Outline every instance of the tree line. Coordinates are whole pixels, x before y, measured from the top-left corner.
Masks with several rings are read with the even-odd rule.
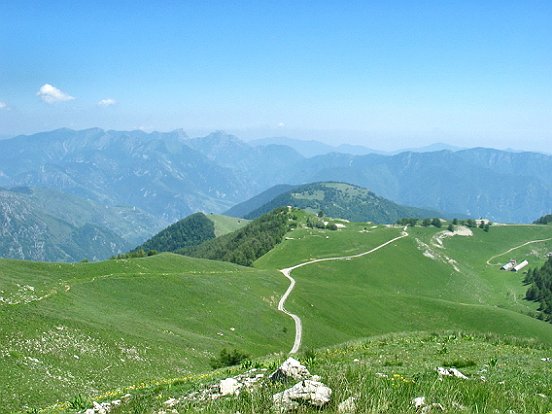
[[[412,227],[419,225],[426,227],[433,226],[437,228],[441,228],[444,223],[438,218],[426,218],[422,219],[412,218],[400,218],[396,223],[403,226],[408,225]],[[454,231],[454,226],[461,225],[465,226],[469,228],[478,228],[482,229],[486,232],[488,232],[492,223],[491,221],[486,222],[483,220],[477,221],[473,219],[459,220],[455,217],[450,224],[449,222],[448,229],[450,232]]]
[[[524,279],[524,283],[529,286],[525,296],[527,300],[539,303],[537,318],[543,320],[547,321],[552,323],[552,257],[549,257],[546,263],[539,269],[529,269]]]
[[[535,224],[542,224],[546,225],[547,224],[552,223],[552,214],[548,214],[541,217],[532,223]]]
[[[177,250],[176,253],[185,255],[195,257],[232,262],[240,265],[251,266],[254,261],[266,253],[283,240],[284,235],[295,224],[289,221],[293,219],[289,212],[287,207],[282,207],[274,210],[264,215],[240,229],[232,233],[205,242],[199,245]]]

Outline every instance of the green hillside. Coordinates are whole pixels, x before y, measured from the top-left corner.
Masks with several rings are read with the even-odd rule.
[[[489,414],[514,412],[518,414],[548,414],[552,409],[552,364],[547,361],[552,349],[529,341],[493,335],[475,335],[458,332],[441,332],[382,336],[359,340],[301,355],[299,359],[313,372],[317,373],[333,391],[330,403],[322,410],[303,406],[298,413],[340,413],[339,404],[351,397],[355,398],[356,413],[448,413]],[[241,371],[235,370],[188,377],[145,388],[136,393],[129,403],[113,410],[113,414],[133,414],[137,412],[152,412],[167,411],[166,401],[172,398],[182,398],[194,390],[202,389],[204,383],[213,383]],[[289,387],[292,383],[266,383],[263,389],[213,401],[200,402],[182,401],[173,407],[177,412],[196,413],[273,413],[272,395]],[[456,367],[470,379],[439,378],[436,367]],[[284,355],[260,359],[257,364],[266,367],[282,362]],[[423,407],[416,409],[413,399],[424,396],[425,406],[440,405],[431,410],[421,411]]]
[[[365,358],[370,371],[395,373],[420,380],[406,393],[393,397],[382,382],[381,398],[373,399],[363,392],[362,403],[372,407],[403,407],[420,391],[435,399],[442,390],[445,396],[441,403],[451,405],[454,397],[475,412],[494,413],[508,402],[517,413],[548,412],[534,410],[536,390],[552,399],[547,372],[536,358],[552,356],[552,325],[534,318],[538,304],[525,299],[524,274],[498,270],[509,259],[528,260],[531,267],[541,266],[552,249],[552,228],[544,225],[492,226],[488,232],[478,228],[455,227],[456,234],[433,227],[404,227],[325,219],[340,226],[335,230],[307,228],[310,212],[281,209],[240,229],[200,246],[198,251],[235,254],[273,230],[282,231],[282,241],[247,268],[229,263],[165,254],[145,258],[70,265],[11,261],[2,261],[0,269],[0,369],[8,386],[2,388],[0,398],[13,410],[70,400],[80,393],[87,398],[116,398],[130,390],[133,400],[114,413],[153,412],[169,394],[199,388],[201,383],[228,375],[224,371],[208,372],[209,360],[223,348],[240,350],[268,366],[291,349],[295,331],[292,319],[277,310],[278,301],[290,283],[276,270],[319,258],[333,259],[297,268],[291,273],[297,284],[286,303],[286,309],[302,318],[302,351],[331,347],[361,338],[395,334],[378,346],[376,338],[357,346],[345,345],[330,351],[317,351],[316,372],[337,388],[337,393],[374,386],[355,367],[353,360]],[[517,371],[519,379],[508,383],[509,399],[502,400],[496,384],[467,387],[459,394],[435,384],[435,364],[472,359],[466,370],[471,375],[497,358],[496,380]],[[254,412],[269,403],[270,395],[263,395],[253,408],[242,397],[186,409],[192,412]],[[452,340],[419,332],[463,331],[467,334]],[[487,389],[490,393],[480,411],[473,410],[473,404]],[[76,412],[65,405],[43,412]],[[530,379],[531,394],[524,394],[520,384]],[[372,251],[361,257],[345,259],[343,257]],[[350,386],[340,388],[345,374]],[[518,338],[508,345],[506,337]],[[277,357],[266,356],[277,351]]]
[[[167,227],[138,247],[134,250],[154,251],[161,252],[173,252],[179,249],[200,244],[205,241],[216,238],[214,224],[204,213],[195,213]]]
[[[308,184],[295,187],[277,196],[265,204],[247,213],[244,217],[250,219],[258,217],[278,207],[291,206],[317,213],[322,210],[327,216],[345,219],[352,221],[371,221],[377,223],[393,223],[404,217],[414,217],[418,218],[439,216],[439,212],[411,207],[402,206],[378,196],[364,188],[344,183],[327,182]]]
[[[215,233],[216,237],[218,237],[230,233],[239,229],[243,227],[249,223],[249,221],[241,218],[233,217],[225,215],[214,214],[210,214],[207,216],[214,224]]]
[[[275,272],[242,267],[228,263],[208,261],[170,254],[162,254],[148,258],[76,264],[53,264],[4,260],[0,261],[0,362],[2,381],[0,389],[1,412],[12,412],[27,406],[45,406],[60,400],[68,400],[79,394],[94,395],[119,387],[169,377],[176,377],[208,369],[210,359],[223,348],[237,348],[255,357],[284,349],[292,339],[292,322],[276,310],[277,297],[286,287],[286,281]]]
[[[433,228],[416,227],[407,229],[410,235],[374,253],[357,259],[316,263],[292,271],[298,285],[285,308],[303,318],[303,347],[318,347],[347,341],[355,338],[393,332],[415,331],[422,329],[458,329],[536,338],[552,344],[552,330],[547,324],[532,318],[537,305],[524,300],[526,288],[523,284],[523,274],[499,271],[500,264],[509,260],[511,255],[528,260],[533,264],[543,263],[552,246],[552,240],[539,244],[529,245],[497,258],[488,265],[487,259],[529,240],[552,238],[552,232],[549,228],[536,226],[495,226],[488,232],[475,228],[471,237],[457,236],[437,239],[437,235],[446,233]],[[356,223],[347,223],[346,228],[336,231],[301,228],[288,233],[285,241],[255,263],[258,268],[286,267],[316,258],[350,255],[366,251],[399,235],[403,228],[369,226]]]
[[[280,184],[272,187],[249,199],[234,206],[225,212],[225,214],[235,217],[245,217],[251,212],[256,210],[282,194],[290,191],[299,186],[296,185]]]
[[[201,244],[178,250],[176,252],[184,255],[214,260],[219,260],[231,262],[246,266],[250,266],[255,260],[271,250],[275,246],[282,241],[284,236],[291,226],[296,225],[293,214],[287,207],[276,209],[266,214],[247,224],[243,227],[231,233],[226,234],[215,239],[209,240]]]
[[[161,252],[171,252],[193,246],[196,246],[204,242],[237,230],[247,224],[249,220],[220,215],[211,214],[207,215],[203,213],[199,212],[191,215],[167,227],[141,245],[137,247],[134,251],[142,250],[146,252],[152,251]]]

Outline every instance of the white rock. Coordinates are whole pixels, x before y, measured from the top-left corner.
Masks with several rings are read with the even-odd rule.
[[[85,414],[95,414],[95,410],[91,408],[89,410],[88,408],[85,412]]]
[[[300,403],[306,403],[315,407],[321,407],[327,404],[331,398],[332,390],[320,382],[308,380],[304,380],[296,384],[292,387],[280,393],[273,395],[273,401],[276,408],[281,412],[285,412],[293,410],[299,407]]]
[[[443,412],[446,410],[445,409],[441,404],[437,403],[432,403],[432,404],[424,406],[421,410],[421,414],[428,414],[433,413],[439,411]]]
[[[437,371],[440,376],[449,376],[458,378],[463,379],[468,379],[468,377],[466,376],[456,368],[447,368],[439,367],[438,366]]]
[[[179,400],[174,398],[170,398],[170,399],[164,402],[164,405],[170,408],[171,408],[178,404],[179,402]]]
[[[106,414],[110,411],[111,407],[112,406],[108,403],[101,403],[101,404],[94,401],[93,404],[94,412],[98,414]]]
[[[355,400],[356,401],[355,397],[351,396],[339,404],[337,409],[338,413],[343,414],[351,414],[355,413],[357,409]]]
[[[415,406],[416,410],[417,410],[426,405],[425,398],[424,396],[420,396],[422,397],[417,397],[412,400],[412,404]]]
[[[239,381],[234,378],[226,378],[228,379],[221,380],[219,384],[220,393],[222,396],[231,395],[238,395],[239,393],[240,388],[243,386]]]
[[[290,357],[274,372],[270,375],[270,379],[277,380],[283,378],[290,377],[296,380],[302,380],[307,379],[311,377],[311,375],[307,368],[294,358]]]
[[[117,406],[121,405],[121,400],[113,400],[111,403],[112,405],[116,407]]]

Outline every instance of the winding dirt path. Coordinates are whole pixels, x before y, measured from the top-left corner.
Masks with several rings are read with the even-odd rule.
[[[499,257],[509,253],[515,250],[520,248],[531,244],[540,243],[552,240],[552,238],[546,238],[548,239],[535,240],[529,241],[525,243],[518,246],[512,248],[502,253],[493,256],[487,260],[486,264],[489,265],[497,265],[500,263],[491,263],[491,261]]]
[[[299,316],[288,311],[285,307],[285,303],[295,287],[296,283],[295,279],[291,276],[291,272],[296,269],[302,267],[316,263],[330,261],[349,260],[365,256],[374,252],[392,243],[409,235],[406,230],[406,225],[400,236],[394,238],[368,251],[355,255],[332,257],[316,259],[298,264],[288,268],[280,269],[280,271],[286,278],[290,280],[290,284],[288,288],[281,298],[278,304],[278,310],[290,316],[295,321],[295,338],[293,346],[289,353],[294,354],[298,352],[300,348],[302,340],[302,322]]]

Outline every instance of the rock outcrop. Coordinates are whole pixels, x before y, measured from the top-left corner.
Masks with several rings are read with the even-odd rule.
[[[319,408],[324,406],[330,402],[332,390],[321,382],[310,380],[303,380],[292,387],[280,393],[273,395],[273,399],[274,405],[277,411],[283,413],[297,409],[300,405],[305,404]]]
[[[274,381],[279,381],[290,378],[296,380],[300,381],[301,380],[310,379],[312,376],[306,367],[294,358],[289,357],[278,369],[269,376],[270,379]]]

